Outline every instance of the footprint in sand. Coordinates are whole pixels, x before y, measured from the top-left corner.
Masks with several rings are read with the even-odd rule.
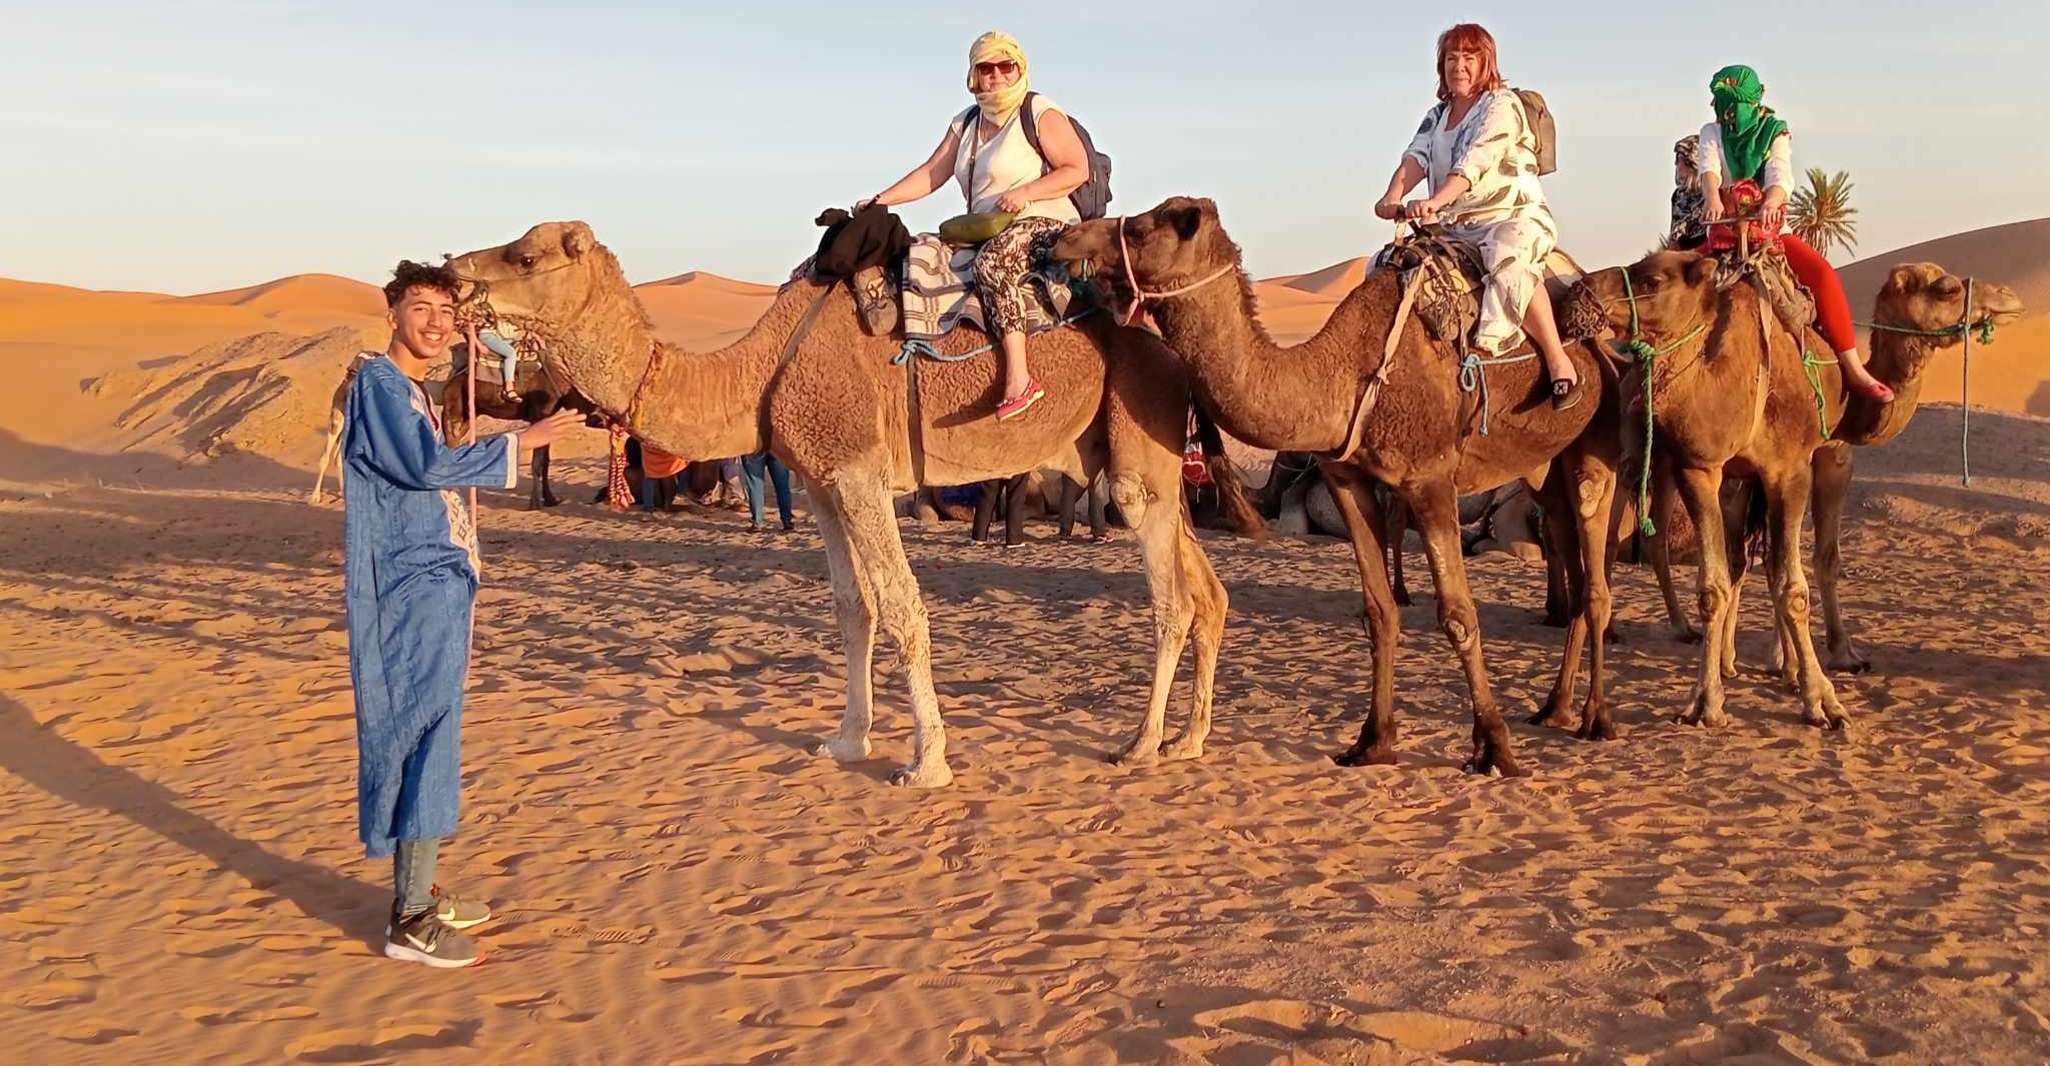
[[[56,1035],[61,1039],[71,1043],[95,1046],[109,1044],[117,1040],[138,1035],[139,1030],[102,1020],[94,1020],[71,1025],[57,1031]]]

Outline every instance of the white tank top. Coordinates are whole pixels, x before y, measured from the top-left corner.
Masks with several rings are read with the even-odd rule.
[[[1022,127],[1022,108],[994,136],[979,144],[981,125],[977,109],[971,108],[956,120],[962,132],[956,153],[954,171],[970,213],[994,212],[1003,193],[1038,179],[1050,168],[1028,140]],[[1066,195],[1051,200],[1033,201],[1018,217],[1048,217],[1072,224],[1080,221],[1078,210]],[[1047,113],[1060,109],[1044,95],[1034,94],[1030,102],[1036,123]]]

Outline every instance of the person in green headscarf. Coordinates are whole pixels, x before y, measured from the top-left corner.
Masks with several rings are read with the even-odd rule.
[[[1767,241],[1778,241],[1793,272],[1816,299],[1816,328],[1833,348],[1846,386],[1859,393],[1882,402],[1893,399],[1892,389],[1869,374],[1858,351],[1848,300],[1841,282],[1825,256],[1794,234],[1782,233],[1793,178],[1792,137],[1786,122],[1763,103],[1764,85],[1752,67],[1736,64],[1720,69],[1709,79],[1714,119],[1701,129],[1695,160],[1703,196],[1702,219],[1711,226],[1732,213],[1735,189],[1756,189],[1763,195],[1756,207],[1756,220]]]

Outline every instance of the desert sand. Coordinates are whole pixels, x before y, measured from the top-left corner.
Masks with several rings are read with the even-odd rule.
[[[876,761],[848,769],[807,753],[838,717],[843,671],[816,531],[758,540],[728,511],[622,516],[582,503],[602,479],[595,431],[558,468],[568,506],[528,513],[520,490],[481,493],[485,566],[466,726],[466,812],[439,879],[498,906],[482,968],[436,973],[379,956],[391,871],[354,840],[354,740],[341,603],[340,506],[305,504],[328,396],[350,353],[381,335],[375,288],[319,274],[183,299],[0,281],[0,348],[17,378],[0,403],[0,1003],[13,1062],[1166,1063],[1181,1064],[2042,1062],[2050,1058],[2050,719],[2050,420],[2050,233],[2035,221],[1912,251],[2013,284],[2036,313],[1974,357],[1973,485],[1957,484],[1957,406],[1928,404],[1899,441],[1860,453],[1846,546],[1846,610],[1875,672],[1837,680],[1854,729],[1817,733],[1762,668],[1770,628],[1754,581],[1724,731],[1677,726],[1695,651],[1669,639],[1648,571],[1620,571],[1613,691],[1626,737],[1588,746],[1551,727],[1515,726],[1530,779],[1464,777],[1465,688],[1434,627],[1432,597],[1404,611],[1400,766],[1342,770],[1328,760],[1357,734],[1367,656],[1349,550],[1334,541],[1204,539],[1233,598],[1212,741],[1205,761],[1126,770],[1102,762],[1142,709],[1150,630],[1132,544],[1061,543],[1046,524],[1009,552],[971,547],[961,526],[904,529],[932,614],[934,658],[958,781],[948,791],[910,794],[883,783],[910,737],[895,681],[880,686]],[[1548,684],[1560,633],[1537,625],[1542,569],[1500,553],[1472,561],[1491,667],[1506,708],[1529,709]],[[705,348],[744,329],[771,290],[698,272],[640,288],[665,336]],[[1278,336],[1310,332],[1360,270],[1351,262],[1259,286],[1262,313]]]

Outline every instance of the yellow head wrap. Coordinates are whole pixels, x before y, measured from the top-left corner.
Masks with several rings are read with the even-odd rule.
[[[1009,121],[1019,108],[1030,90],[1028,61],[1020,43],[1009,34],[1002,31],[990,31],[976,38],[970,48],[967,87],[975,96],[984,116],[999,125]],[[977,63],[1002,61],[1008,59],[1018,66],[1018,78],[1009,86],[985,93],[976,91],[974,68]]]

